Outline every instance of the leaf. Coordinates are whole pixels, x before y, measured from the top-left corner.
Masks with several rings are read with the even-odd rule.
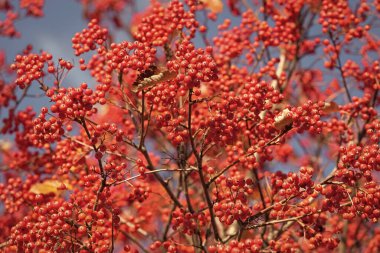
[[[337,112],[339,111],[339,106],[334,102],[325,102],[325,104],[323,108],[322,107],[323,112],[328,113],[326,114]]]
[[[276,118],[275,116],[275,121],[274,125],[278,130],[282,130],[287,126],[291,124],[293,122],[292,115],[289,109],[284,109]]]
[[[12,143],[10,141],[4,140],[0,140],[0,150],[4,152],[5,152],[10,150],[12,146]]]
[[[175,78],[177,74],[176,72],[172,72],[167,70],[144,78],[136,84],[138,85],[136,86],[132,89],[133,92],[137,92],[143,89],[147,88],[152,87],[157,84],[161,82],[168,81]]]
[[[220,0],[202,0],[202,2],[206,7],[208,9],[215,13],[219,13],[223,11],[223,2]]]
[[[37,194],[46,194],[53,193],[56,195],[58,195],[62,193],[62,190],[59,190],[64,184],[67,189],[72,189],[72,186],[66,181],[68,180],[63,181],[48,179],[41,183],[37,183],[32,186],[29,191],[29,192]]]

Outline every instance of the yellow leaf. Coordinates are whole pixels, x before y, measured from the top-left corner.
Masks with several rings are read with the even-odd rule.
[[[5,140],[0,140],[0,150],[5,151],[3,152],[8,151],[11,149],[12,145],[13,144],[9,141]]]
[[[63,181],[48,179],[41,183],[37,183],[32,186],[29,191],[29,192],[37,194],[46,194],[53,193],[56,195],[61,194],[63,190],[59,190],[59,188],[62,188],[63,184],[66,188],[67,189],[72,189],[72,186],[66,181],[68,180]]]
[[[280,129],[278,130],[283,130],[285,127],[289,125],[293,122],[292,115],[289,109],[284,109],[279,115],[275,117],[275,121],[274,124],[275,128]]]
[[[215,13],[219,13],[222,12],[223,8],[223,5],[222,0],[202,0],[202,3],[210,10]]]

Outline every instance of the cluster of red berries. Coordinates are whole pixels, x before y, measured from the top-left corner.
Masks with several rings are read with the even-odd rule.
[[[120,223],[120,218],[119,216],[121,212],[117,207],[110,208],[112,200],[111,195],[109,191],[103,191],[99,198],[99,202],[95,210],[95,194],[96,190],[90,192],[84,191],[80,192],[76,192],[72,195],[69,203],[79,207],[79,208],[76,212],[69,221],[74,221],[71,234],[77,232],[77,238],[85,238],[91,235],[88,241],[88,248],[86,253],[91,252],[110,252],[112,233],[119,229]]]
[[[347,183],[351,184],[351,179],[355,183],[358,177],[350,178],[349,169],[353,168],[360,171],[359,177],[363,176],[368,181],[372,181],[372,171],[380,171],[379,161],[380,157],[379,155],[380,151],[379,144],[375,143],[377,144],[367,145],[363,147],[361,145],[351,144],[346,147],[340,147],[340,160],[338,164],[337,169],[336,176],[345,178]]]
[[[15,27],[15,22],[24,17],[25,16],[42,17],[44,13],[43,12],[44,0],[19,0],[19,6],[17,7],[9,1],[4,1],[0,6],[0,11],[5,12],[5,19],[0,21],[0,34],[1,36],[13,38],[14,37],[20,37],[20,33]],[[25,11],[25,14],[22,12]]]
[[[214,142],[224,144],[224,145],[233,143],[237,136],[235,131],[238,129],[237,124],[233,119],[233,115],[231,112],[227,115],[220,111],[212,115],[205,120],[204,126],[203,124],[200,125],[205,127],[205,129],[209,128],[210,130],[208,134],[206,140],[208,144]]]
[[[84,17],[91,19],[95,18],[99,20],[106,20],[109,16],[118,28],[121,26],[119,18],[121,13],[122,16],[124,10],[127,5],[131,3],[131,0],[81,0],[80,2],[83,7]]]
[[[3,134],[10,133],[16,133],[15,141],[18,147],[22,150],[27,146],[32,144],[31,140],[27,137],[28,133],[33,132],[33,119],[36,114],[31,106],[27,106],[23,111],[19,111],[15,116],[12,110],[9,113],[9,118],[3,119],[3,126],[1,130]]]
[[[175,100],[177,96],[179,87],[178,83],[173,81],[168,81],[166,82],[162,82],[156,85],[147,92],[146,91],[146,96],[148,104],[152,105],[154,110],[161,112],[157,117],[158,122],[157,123],[158,126],[166,126],[167,118],[170,117],[170,112],[166,110],[175,104]],[[177,108],[173,108],[173,110],[178,110]],[[167,115],[164,117],[161,115]],[[180,94],[183,95],[185,94]]]
[[[98,102],[104,104],[106,101],[104,97],[105,96],[104,92],[93,91],[93,90],[88,88],[86,83],[82,83],[79,88],[56,88],[50,89],[45,93],[51,100],[54,104],[50,108],[51,112],[57,114],[59,118],[63,119],[66,118],[79,119],[84,117],[88,117],[92,115],[97,111],[93,106]]]
[[[356,76],[356,80],[364,82],[363,83],[363,88],[365,91],[365,88],[369,88],[369,90],[376,90],[380,89],[380,83],[376,81],[379,80],[380,76],[380,61],[375,61],[370,65],[365,67],[363,71],[359,74]],[[377,47],[377,45],[374,45],[369,43],[370,46]],[[369,50],[373,50],[371,47]]]
[[[306,130],[313,134],[319,134],[323,131],[321,130],[326,126],[326,122],[321,121],[321,116],[325,114],[326,108],[327,107],[326,103],[322,101],[314,103],[310,100],[301,106],[291,108],[287,113],[284,111],[282,112],[284,119],[288,120],[289,125],[291,124],[292,128],[297,128],[297,132],[300,133],[304,132]]]
[[[353,140],[354,139],[354,135],[352,129],[348,127],[347,123],[346,122],[342,120],[338,120],[337,118],[332,118],[332,119],[327,122],[326,121],[326,126],[324,128],[324,133],[328,133],[333,135],[337,141],[342,141],[342,143],[348,143],[348,142]]]
[[[244,86],[244,85],[253,81],[253,75],[249,75],[247,68],[239,68],[235,65],[229,66],[224,64],[219,56],[221,54],[215,54],[214,57],[218,67],[218,79],[214,81],[209,82],[205,91],[203,95],[219,94],[221,91],[223,95],[228,96],[231,90],[234,90]]]
[[[39,17],[43,16],[44,13],[43,12],[44,0],[21,0],[20,3],[20,8],[25,9],[27,13],[27,15],[36,16],[34,17]]]
[[[349,3],[343,0],[339,0],[336,2],[332,2],[328,0],[323,0],[321,5],[322,9],[320,13],[319,22],[322,26],[322,32],[327,33],[330,31],[336,31],[341,29],[348,30],[352,27],[357,27],[362,20],[360,16],[370,9],[363,5],[361,9],[361,15],[354,15],[358,13],[353,13],[350,8]]]
[[[364,90],[364,93],[362,98],[356,97],[357,96],[352,97],[352,103],[349,103],[341,106],[341,110],[348,113],[354,117],[360,116],[362,119],[367,120],[375,118],[378,114],[377,110],[371,106],[372,101],[373,93],[372,89],[367,89]]]
[[[13,213],[18,211],[23,204],[28,203],[32,203],[36,194],[28,192],[31,186],[38,181],[38,176],[34,175],[29,175],[26,180],[22,180],[22,178],[18,177],[11,177],[6,180],[5,183],[0,183],[0,199],[4,205],[5,211],[8,213]]]
[[[45,74],[43,69],[46,63],[49,66],[53,66],[54,64],[52,60],[52,55],[45,52],[41,52],[41,54],[28,53],[32,48],[28,48],[26,54],[22,55],[17,55],[14,63],[10,66],[12,70],[16,71],[17,77],[15,82],[22,90],[28,86],[35,80],[40,80]]]
[[[154,243],[150,245],[150,249],[154,251],[160,249],[158,248],[162,247],[167,251],[165,252],[172,253],[176,253],[181,252],[180,250],[181,246],[177,244],[173,241],[172,241],[168,240],[170,241],[165,241],[163,242],[159,241],[155,241]],[[131,251],[126,251],[129,252]]]
[[[125,162],[119,161],[113,157],[111,156],[110,156],[106,158],[107,162],[103,167],[104,167],[104,171],[107,175],[107,177],[117,181],[119,181],[123,180],[124,177],[123,176],[125,172],[125,170],[127,166]]]
[[[126,197],[125,197],[127,201],[132,202],[136,200],[140,202],[144,202],[149,196],[152,190],[148,182],[138,181],[133,184],[133,190],[126,194]]]
[[[108,36],[108,30],[105,28],[101,27],[98,23],[99,23],[97,19],[94,19],[89,22],[88,27],[89,28],[84,29],[80,32],[76,33],[72,39],[72,46],[75,51],[75,55],[77,55],[78,56],[91,50],[95,50],[98,44],[100,47],[107,40]]]
[[[187,88],[199,87],[201,82],[209,82],[213,80],[217,79],[217,66],[211,54],[212,52],[212,48],[208,46],[205,50],[201,48],[196,49],[194,45],[188,40],[184,40],[181,42],[177,42],[176,45],[177,48],[174,59],[167,62],[168,69],[174,72],[179,73],[176,78],[177,82],[183,84]]]
[[[219,61],[227,63],[228,61],[241,55],[245,49],[249,49],[251,46],[250,38],[255,28],[254,24],[257,20],[253,12],[252,11],[248,11],[242,14],[242,20],[240,25],[236,26],[229,30],[227,30],[231,22],[232,21],[228,19],[224,20],[224,23],[218,27],[219,31],[219,35],[213,38],[214,45],[217,49]],[[256,49],[252,48],[252,53],[254,53]]]
[[[233,163],[239,161],[239,165],[237,166],[233,166],[231,172],[234,173],[240,168],[243,168],[249,170],[257,169],[261,168],[260,164],[262,161],[262,159],[266,160],[266,156],[265,149],[264,151],[261,147],[255,148],[257,147],[252,147],[248,148],[248,151],[245,147],[245,143],[241,141],[236,141],[235,145],[231,145],[226,147],[227,159],[225,160],[229,163]],[[254,154],[256,154],[260,155],[260,160],[257,160]],[[261,146],[261,141],[259,145],[257,146]]]
[[[40,147],[44,145],[42,144],[48,143],[52,143],[61,140],[63,133],[64,135],[63,121],[55,117],[51,117],[46,120],[47,108],[41,109],[41,113],[38,117],[33,120],[34,127],[32,132],[30,132],[28,136],[35,146]]]
[[[110,221],[109,213],[104,208],[97,211],[92,210],[92,206],[85,207],[81,210],[73,207],[76,205],[71,202],[66,202],[61,199],[57,199],[47,203],[35,209],[27,216],[15,226],[12,229],[12,233],[8,244],[17,246],[17,249],[23,252],[33,252],[37,250],[53,250],[57,252],[66,252],[71,249],[75,249],[79,251],[81,249],[87,249],[86,253],[94,250],[97,252],[105,252],[109,251],[110,244],[111,222],[115,222],[117,227],[117,221]],[[78,244],[74,242],[80,238],[88,236],[89,232],[91,236],[86,244]],[[62,241],[62,237],[67,239]]]
[[[371,143],[379,143],[380,141],[380,119],[375,119],[369,123],[365,125],[365,129],[368,139]],[[380,158],[377,158],[377,162],[380,163]]]
[[[58,201],[49,202],[39,208],[35,208],[33,212],[29,215],[24,217],[17,225],[12,228],[12,233],[9,242],[11,245],[15,245],[19,251],[26,252],[33,252],[37,250],[57,250],[57,252],[64,252],[69,249],[71,245],[65,241],[63,241],[59,238],[64,238],[69,231],[75,227],[65,222],[65,219],[71,219],[73,214],[72,210],[74,205],[66,203],[64,204],[62,200],[56,200]],[[57,211],[61,208],[61,212]]]
[[[104,85],[108,88],[104,90],[106,91],[110,88],[112,81],[112,68],[111,68],[107,65],[107,61],[105,55],[106,50],[105,48],[101,48],[98,50],[98,54],[94,54],[88,62],[89,63],[85,64],[85,60],[81,58],[79,61],[81,70],[85,70],[89,68],[91,76],[98,82]]]
[[[354,208],[357,212],[358,216],[363,219],[368,219],[374,223],[378,222],[380,218],[380,187],[376,181],[365,182],[362,189],[358,189],[356,195],[352,199],[353,205],[354,203]]]
[[[235,240],[231,240],[228,244],[224,245],[225,244],[219,244],[215,246],[214,245],[208,247],[208,252],[213,253],[248,253],[248,252],[252,253],[256,253],[260,252],[260,250],[264,245],[264,244],[263,240],[258,238],[256,239],[252,239],[248,238],[250,239],[246,239],[239,241]]]
[[[10,10],[6,12],[6,17],[5,19],[0,21],[0,34],[1,36],[10,37],[20,37],[20,34],[16,29],[14,22],[18,19],[19,15],[18,13],[11,10]]]
[[[189,38],[193,37],[195,33],[196,29],[199,25],[195,18],[195,13],[196,7],[190,7],[190,11],[185,11],[184,4],[178,0],[170,1],[170,2],[166,8],[157,2],[153,6],[152,10],[148,14],[147,16],[143,18],[141,22],[138,26],[138,30],[134,35],[137,41],[145,42],[146,43],[150,43],[154,46],[162,46],[168,42],[171,38],[171,36],[176,36],[177,31],[182,31],[186,28],[190,30]]]
[[[56,147],[52,155],[52,161],[54,169],[57,169],[57,174],[60,175],[68,174],[69,172],[78,173],[82,167],[85,163],[85,159],[81,157],[78,157],[78,154],[81,154],[87,151],[86,148],[74,141],[77,141],[85,143],[85,139],[79,136],[73,141],[69,139],[64,139],[56,143]]]
[[[310,250],[315,250],[319,248],[331,250],[336,249],[340,241],[339,238],[330,236],[333,233],[316,233],[316,234],[308,239],[307,249]]]
[[[156,116],[156,123],[157,128],[161,128],[165,129],[168,133],[167,137],[173,144],[178,145],[182,142],[184,142],[188,137],[188,130],[182,127],[181,124],[185,124],[186,120],[186,115],[187,111],[183,108],[179,109],[175,108],[172,109],[174,115],[172,116],[172,113],[165,108],[166,110],[161,112],[161,114]]]
[[[224,176],[219,177],[216,181],[217,185],[223,186],[218,190],[214,188],[213,192],[217,200],[214,206],[215,214],[223,224],[231,225],[235,221],[245,221],[248,217],[252,215],[252,211],[248,205],[248,197],[252,195],[255,184],[253,180],[249,178],[245,180],[242,175],[237,174],[233,177],[229,177],[227,178]]]
[[[118,44],[114,43],[110,45],[110,50],[105,53],[105,55],[109,68],[114,70],[118,70],[119,72],[126,73],[130,70],[137,70],[141,72],[147,69],[154,64],[155,60],[156,49],[152,47],[147,43],[138,42],[136,41],[132,43],[125,41]]]
[[[345,202],[350,201],[352,190],[340,185],[335,184],[331,185],[326,185],[320,192],[325,198],[322,202],[322,210],[332,212],[330,213],[339,212],[344,219],[352,220],[357,215],[356,212],[357,210],[355,206],[351,205],[345,205]]]
[[[173,212],[172,216],[173,218],[172,222],[172,226],[173,230],[177,230],[189,235],[193,235],[196,230],[198,230],[199,227],[203,227],[207,222],[207,218],[205,214],[201,212],[199,213],[194,213],[186,212],[186,211],[182,209],[178,209]]]
[[[265,81],[258,82],[254,81],[245,85],[241,93],[241,101],[244,109],[243,114],[246,112],[247,116],[254,120],[260,120],[259,116],[262,111],[268,110],[272,108],[273,104],[277,104],[283,99],[283,95],[277,90]]]
[[[16,86],[14,83],[10,84],[5,82],[5,80],[1,79],[0,80],[0,107],[7,107],[9,106],[11,101],[15,101],[16,100],[15,91]]]
[[[300,198],[305,198],[314,192],[313,188],[314,184],[312,178],[314,171],[312,167],[301,167],[299,175],[293,172],[289,172],[286,174],[280,171],[278,171],[271,176],[272,190],[277,193],[280,198],[288,198],[301,192]]]

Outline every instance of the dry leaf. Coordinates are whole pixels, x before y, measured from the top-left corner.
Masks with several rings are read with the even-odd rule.
[[[11,149],[12,145],[13,144],[9,141],[5,140],[0,140],[0,150],[5,151],[3,152],[8,151]]]
[[[46,194],[53,193],[56,195],[58,195],[62,193],[62,190],[59,190],[59,188],[62,188],[62,184],[64,184],[65,185],[67,189],[72,189],[72,186],[66,181],[68,180],[63,181],[48,179],[41,183],[37,183],[32,186],[29,191],[29,192],[37,194]]]
[[[202,0],[202,2],[206,7],[208,9],[215,13],[219,13],[222,12],[223,8],[223,4],[222,0]]]
[[[158,73],[145,78],[137,83],[137,87],[136,85],[132,90],[133,92],[137,92],[143,89],[147,88],[152,87],[160,82],[168,81],[175,78],[177,74],[176,72],[166,71]]]
[[[274,125],[278,130],[282,130],[287,126],[291,124],[293,122],[292,115],[289,109],[284,109],[276,118],[275,116],[275,121]]]
[[[323,112],[327,113],[327,114],[335,112],[338,112],[339,110],[339,106],[334,102],[325,102],[325,104],[323,108],[322,107]]]

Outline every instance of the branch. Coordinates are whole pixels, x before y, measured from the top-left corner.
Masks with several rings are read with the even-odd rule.
[[[213,204],[211,200],[211,198],[208,192],[208,186],[205,180],[202,169],[202,157],[197,153],[196,148],[192,134],[191,120],[192,114],[192,89],[190,89],[189,92],[189,96],[188,117],[188,128],[190,140],[191,145],[193,153],[196,158],[197,162],[198,171],[202,187],[205,197],[210,215],[211,221],[211,223],[213,230],[215,240],[220,241],[221,241],[221,239],[219,235],[217,225],[215,221],[215,217],[213,209]]]

